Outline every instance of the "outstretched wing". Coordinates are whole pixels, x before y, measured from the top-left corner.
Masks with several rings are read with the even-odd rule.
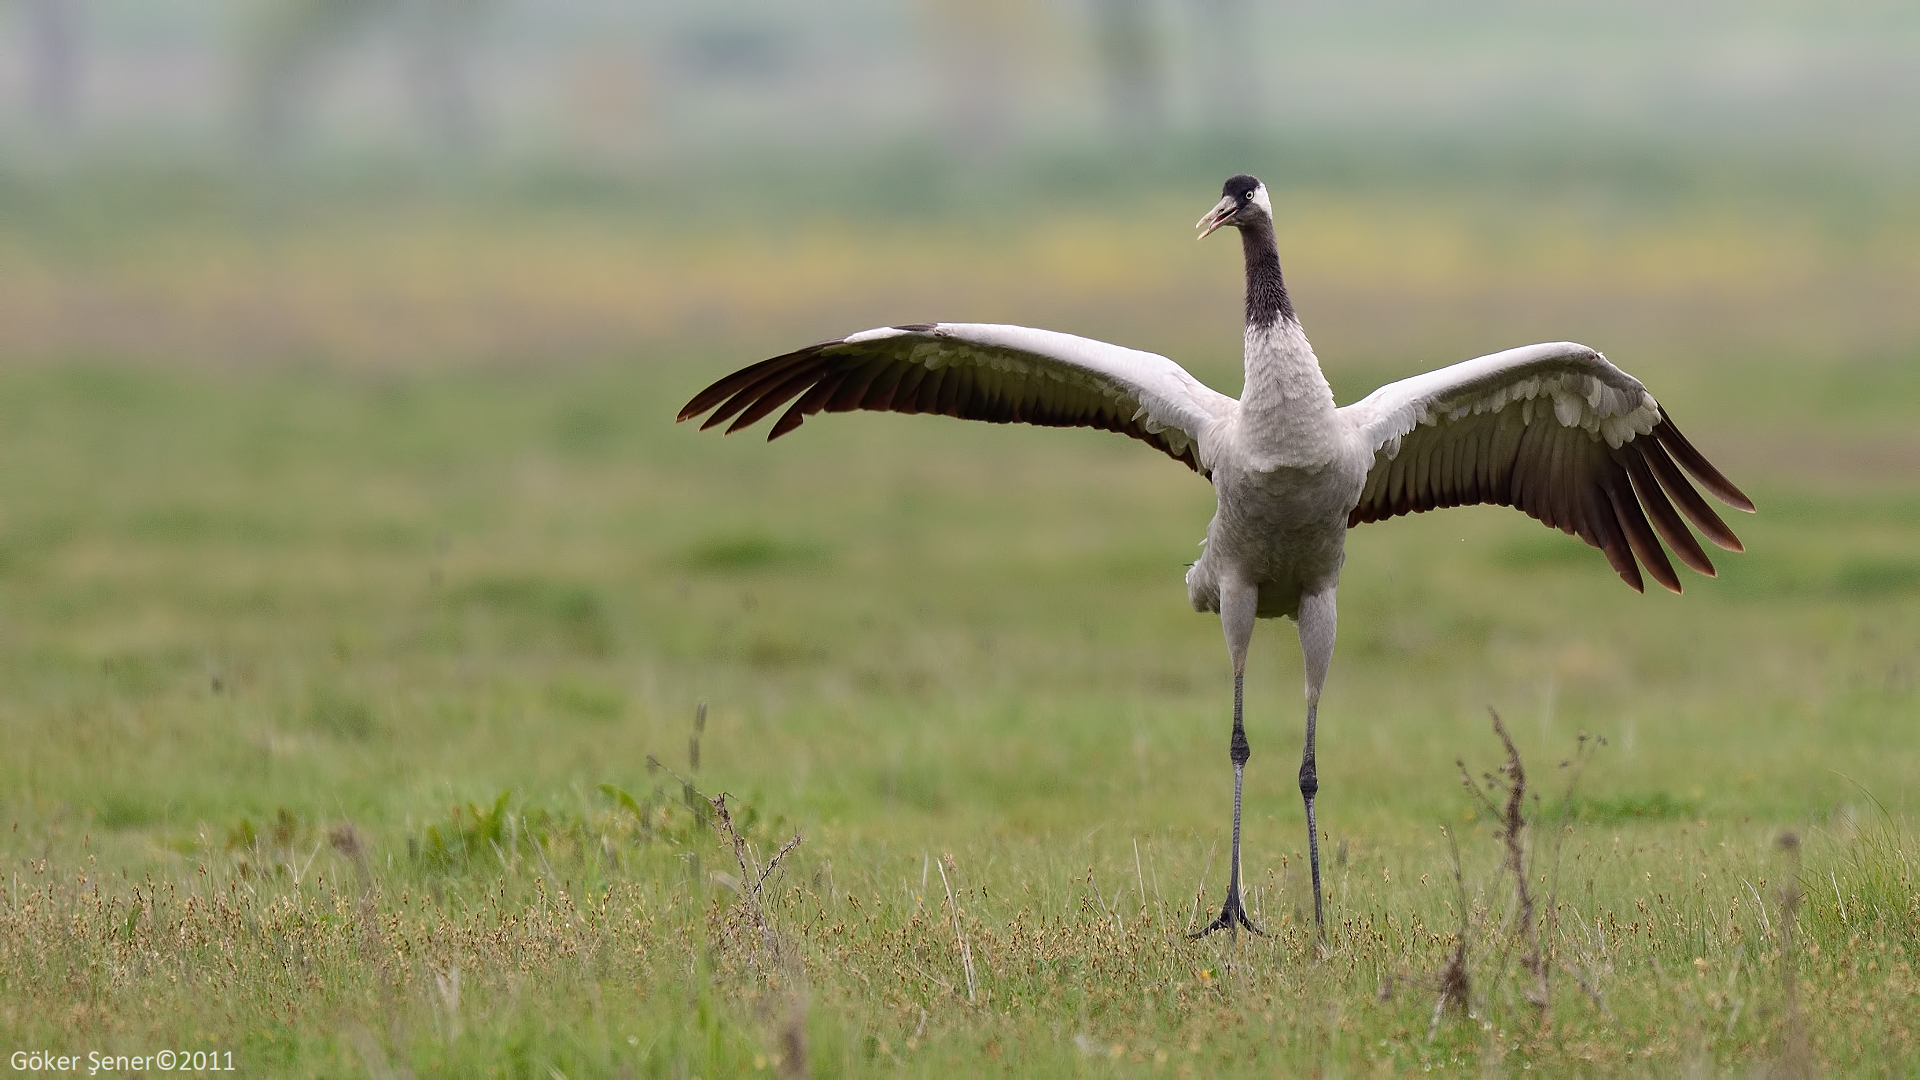
[[[1063,333],[1009,325],[942,323],[879,328],[828,341],[744,368],[704,389],[679,412],[680,422],[713,410],[701,430],[732,420],[728,433],[748,427],[793,400],[769,433],[769,441],[791,431],[816,412],[864,410],[941,414],[967,419],[1115,431],[1146,442],[1204,474],[1209,469],[1208,431],[1237,408],[1237,401],[1205,386],[1174,362],[1162,356]]]
[[[1563,342],[1522,347],[1468,361],[1385,386],[1342,411],[1374,451],[1374,460],[1349,525],[1447,506],[1482,504],[1510,505],[1603,551],[1615,571],[1637,591],[1644,588],[1636,557],[1660,584],[1677,593],[1681,584],[1655,535],[1656,531],[1688,566],[1710,576],[1715,570],[1681,516],[1723,549],[1743,551],[1739,540],[1703,499],[1681,470],[1727,504],[1751,513],[1754,504],[1685,439],[1641,383],[1586,346]]]

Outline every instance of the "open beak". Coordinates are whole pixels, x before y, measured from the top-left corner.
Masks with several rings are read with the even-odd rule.
[[[1200,230],[1198,239],[1203,239],[1223,225],[1233,216],[1238,206],[1237,201],[1231,197],[1223,197],[1195,226]]]

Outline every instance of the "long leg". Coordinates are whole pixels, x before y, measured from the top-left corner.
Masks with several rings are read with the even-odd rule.
[[[1258,587],[1222,582],[1220,603],[1222,622],[1232,661],[1234,681],[1233,725],[1230,746],[1234,780],[1230,875],[1226,899],[1220,914],[1213,922],[1191,936],[1197,938],[1224,928],[1236,937],[1241,926],[1257,934],[1264,933],[1250,921],[1241,899],[1240,848],[1242,791],[1244,767],[1251,753],[1243,727],[1243,694],[1245,662],[1252,634],[1258,602]]]
[[[1333,587],[1303,597],[1298,618],[1299,633],[1304,660],[1307,706],[1304,750],[1299,775],[1299,786],[1303,797],[1308,834],[1316,929],[1324,937],[1323,893],[1321,880],[1315,805],[1318,788],[1315,758],[1315,739],[1318,701],[1330,664],[1337,627],[1336,597]]]

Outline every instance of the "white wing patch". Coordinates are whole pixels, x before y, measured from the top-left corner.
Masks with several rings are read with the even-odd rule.
[[[892,327],[881,327],[848,335],[842,339],[842,344],[858,344],[889,339],[895,337],[905,336],[910,332]]]

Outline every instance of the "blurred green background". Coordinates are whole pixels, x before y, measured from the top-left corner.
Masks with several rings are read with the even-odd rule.
[[[1144,635],[1136,648],[1194,650],[1194,706],[1212,715],[1214,628],[1183,612],[1179,572],[1208,513],[1205,487],[1114,439],[861,416],[817,422],[774,449],[673,427],[676,405],[739,363],[869,324],[935,318],[1030,322],[1166,352],[1229,393],[1238,387],[1239,260],[1229,245],[1194,245],[1188,226],[1231,171],[1258,172],[1275,190],[1284,260],[1303,315],[1342,402],[1417,370],[1529,340],[1590,342],[1642,377],[1768,512],[1746,525],[1754,550],[1673,610],[1700,617],[1705,642],[1811,629],[1703,613],[1768,597],[1880,606],[1912,628],[1920,323],[1920,16],[1907,6],[1305,4],[1231,0],[611,4],[498,0],[22,0],[0,10],[0,379],[5,379],[0,539],[8,723],[49,734],[68,680],[125,662],[163,699],[235,667],[289,695],[407,655],[412,604],[461,615],[435,646],[464,671],[472,612],[571,603],[588,613],[627,730],[680,721],[696,697],[777,728],[754,657],[824,702],[863,670],[910,666],[874,618],[928,635],[1031,633],[1037,683],[1091,634]],[[1369,646],[1388,650],[1381,677],[1422,680],[1394,626],[1475,606],[1497,638],[1538,617],[1577,654],[1630,648],[1670,601],[1619,596],[1596,556],[1503,511],[1464,511],[1357,533],[1349,618],[1337,672]],[[1490,686],[1497,665],[1469,649],[1447,675],[1498,701],[1573,697],[1537,657]],[[1858,678],[1910,694],[1913,667],[1897,638]],[[64,805],[76,795],[16,771],[9,799]],[[1538,599],[1546,582],[1600,598],[1568,606]],[[1820,770],[1769,796],[1836,790]],[[1423,539],[1475,535],[1453,564]],[[168,821],[194,811],[165,795],[148,812]],[[733,672],[725,705],[700,665]],[[1878,761],[1911,764],[1911,743],[1877,748]],[[1615,673],[1629,695],[1647,678],[1630,664]]]

